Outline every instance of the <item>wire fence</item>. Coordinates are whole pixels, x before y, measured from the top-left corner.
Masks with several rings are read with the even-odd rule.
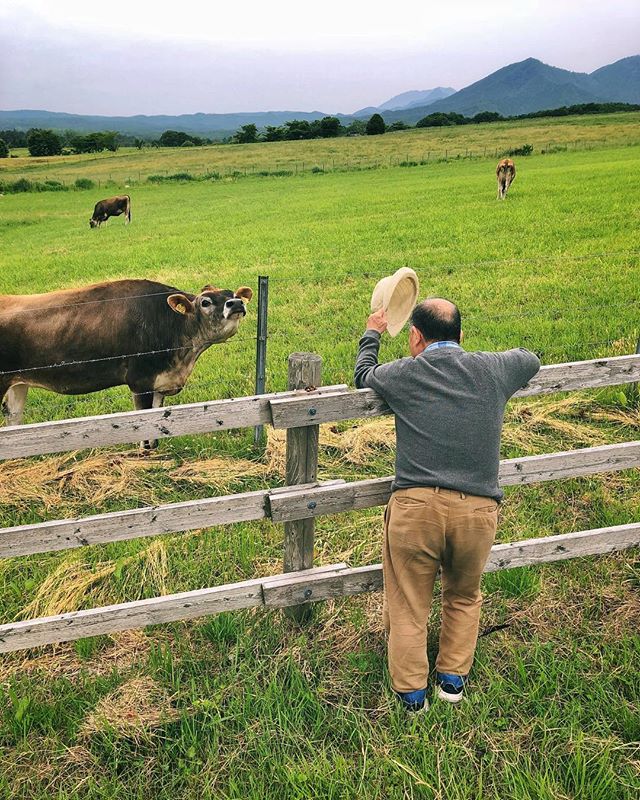
[[[640,328],[640,295],[636,298],[551,305],[540,298],[534,306],[498,311],[490,307],[463,309],[463,324],[471,350],[477,344],[499,348],[525,346],[537,353],[546,364],[632,353],[636,350]],[[361,312],[354,311],[353,295],[346,291],[341,308],[326,314],[321,304],[296,316],[296,304],[306,302],[293,290],[311,284],[317,285],[322,276],[305,278],[286,276],[271,278],[272,307],[267,336],[266,392],[286,389],[288,354],[294,351],[316,352],[325,357],[325,383],[350,382],[358,341],[365,329],[368,294],[360,296]],[[183,386],[164,388],[162,393],[175,396],[174,402],[196,402],[253,394],[257,324],[250,317],[240,323],[238,334],[222,344],[213,339],[200,343],[212,347]],[[131,409],[131,393],[125,388],[112,388],[97,395],[36,395],[26,408],[29,421],[56,417],[82,414],[83,409],[99,407],[101,413]],[[429,266],[431,270],[494,268],[561,261],[573,263],[638,259],[640,250],[629,249],[611,252],[571,255],[561,253],[522,258],[510,258]],[[70,367],[87,367],[121,360],[142,359],[158,356],[177,357],[192,350],[192,343],[175,346],[126,351],[83,359],[72,359],[22,368],[0,369],[0,378]],[[43,306],[42,310],[104,305],[107,310],[115,300],[163,297],[172,294],[172,290],[134,293],[126,298],[95,298]],[[357,272],[340,272],[340,278],[356,278],[370,286],[385,275],[362,270]],[[401,335],[389,348],[397,354],[404,354],[405,343]],[[151,389],[135,393],[138,398],[156,393]],[[0,316],[15,316],[16,311],[0,312]],[[495,331],[504,323],[510,323],[502,330]]]

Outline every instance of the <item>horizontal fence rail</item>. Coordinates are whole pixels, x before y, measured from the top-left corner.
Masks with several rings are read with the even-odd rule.
[[[349,392],[341,391],[329,392],[318,398],[312,396],[276,399],[271,404],[273,425],[277,428],[298,427],[355,418],[378,416],[392,413],[383,399],[372,390],[363,389]],[[640,355],[622,356],[544,366],[527,385],[516,393],[514,397],[526,397],[582,389],[591,389],[636,382],[640,379]]]
[[[196,618],[232,610],[261,607],[280,608],[382,590],[382,566],[378,564],[356,568],[348,568],[343,563],[303,571],[204,589],[7,624],[0,626],[0,653],[10,651],[143,627],[159,623]],[[484,571],[489,572],[612,552],[640,545],[640,522],[565,534],[494,545]]]
[[[0,428],[0,460],[108,445],[129,443],[184,435],[250,427],[271,422],[270,402],[275,399],[295,397],[301,392],[283,392],[270,394],[170,406],[163,408],[124,412],[33,424]],[[335,391],[344,391],[348,388],[343,384],[317,389],[315,395]]]
[[[172,406],[160,408],[0,428],[0,460],[79,449],[248,427],[271,423],[277,428],[301,427],[325,422],[389,414],[390,410],[379,396],[369,389],[349,391],[345,385],[323,387],[313,392],[286,392]],[[524,397],[578,389],[600,388],[640,381],[640,355],[629,355],[546,366],[515,396]]]
[[[0,559],[48,552],[228,524],[252,521],[268,518],[275,522],[284,522],[384,505],[390,497],[393,476],[350,482],[338,480],[321,483],[254,491],[71,519],[17,526],[0,529]],[[640,441],[636,441],[570,451],[504,460],[500,462],[499,482],[503,486],[529,484],[640,467]]]

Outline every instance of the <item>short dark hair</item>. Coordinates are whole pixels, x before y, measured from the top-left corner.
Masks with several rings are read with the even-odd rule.
[[[449,313],[441,307],[440,298],[428,298],[414,308],[411,318],[411,322],[427,341],[451,341],[460,342],[461,334],[461,317],[459,309],[455,304],[451,303],[452,308]]]

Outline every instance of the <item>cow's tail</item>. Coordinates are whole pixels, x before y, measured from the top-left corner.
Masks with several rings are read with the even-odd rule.
[[[131,222],[131,201],[130,196],[127,195],[126,198],[127,198],[126,209],[125,213],[126,213],[127,222]]]

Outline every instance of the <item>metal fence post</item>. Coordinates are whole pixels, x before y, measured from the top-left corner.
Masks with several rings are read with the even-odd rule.
[[[258,303],[256,349],[256,364],[255,395],[264,394],[266,386],[266,354],[268,330],[268,276],[258,276]],[[254,427],[254,445],[259,445],[263,441],[264,433],[264,425]]]
[[[314,482],[317,478],[319,425],[287,429],[286,446],[286,482],[287,486]],[[315,520],[313,517],[284,523],[284,559],[283,572],[289,572],[310,569],[313,565],[314,537]],[[318,388],[321,383],[322,360],[320,356],[309,353],[292,353],[288,360],[288,390]],[[304,622],[310,618],[312,612],[310,604],[303,604],[285,609],[285,615],[296,622]]]

